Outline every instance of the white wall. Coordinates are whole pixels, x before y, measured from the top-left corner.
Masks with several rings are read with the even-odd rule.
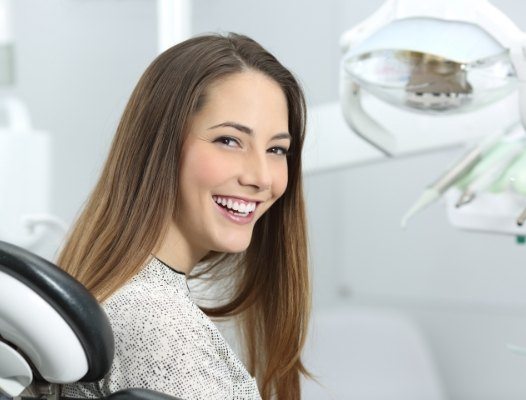
[[[51,211],[70,224],[95,182],[105,157],[121,113],[132,90],[140,75],[157,53],[156,1],[150,0],[17,0],[13,4],[17,83],[16,92],[26,103],[29,108],[35,129],[47,131],[51,137],[53,150]],[[42,250],[47,255],[52,256],[51,250]]]
[[[375,0],[366,2],[334,0],[322,1],[290,0],[286,1],[228,0],[217,1],[211,0],[193,0],[193,33],[213,31],[233,31],[251,36],[276,55],[278,59],[298,76],[305,89],[310,105],[336,100],[338,91],[339,36],[346,28],[354,25],[378,7],[383,1]]]

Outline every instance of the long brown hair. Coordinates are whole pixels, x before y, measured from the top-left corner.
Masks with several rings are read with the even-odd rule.
[[[240,254],[209,254],[204,268],[196,268],[192,278],[213,274],[223,269],[233,271],[228,302],[217,307],[201,309],[211,317],[238,317],[247,354],[247,370],[256,377],[263,399],[291,400],[300,398],[300,373],[312,377],[301,362],[301,353],[306,339],[311,303],[311,287],[308,268],[306,224],[301,173],[301,157],[306,121],[306,107],[302,90],[293,75],[259,44],[245,36],[231,33],[227,35],[209,35],[192,38],[169,49],[156,58],[141,77],[125,109],[101,175],[76,222],[56,262],[86,286],[102,302],[141,270],[155,247],[165,236],[168,221],[177,218],[177,205],[181,151],[191,116],[201,108],[206,100],[206,90],[211,83],[228,75],[250,69],[262,72],[280,85],[287,99],[289,126],[292,139],[288,163],[288,185],[284,194],[256,223],[248,250]]]

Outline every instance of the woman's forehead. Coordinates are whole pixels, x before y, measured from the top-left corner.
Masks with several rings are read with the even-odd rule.
[[[194,115],[193,122],[202,125],[214,126],[228,121],[249,127],[254,130],[261,129],[268,129],[283,132],[288,131],[288,110],[286,97],[281,87],[274,80],[259,72],[251,71],[245,71],[230,75],[215,82],[206,90],[205,100],[201,109]]]

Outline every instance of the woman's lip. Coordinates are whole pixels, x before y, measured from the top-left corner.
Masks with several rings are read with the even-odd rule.
[[[250,212],[246,217],[235,215],[226,210],[226,209],[215,202],[214,203],[214,204],[220,213],[231,222],[241,225],[244,225],[249,223],[253,220],[254,216],[254,212]]]

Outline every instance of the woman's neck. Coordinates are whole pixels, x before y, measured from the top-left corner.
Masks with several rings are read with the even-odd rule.
[[[192,247],[188,241],[183,236],[174,224],[171,224],[168,229],[166,235],[159,245],[154,250],[152,254],[160,259],[177,271],[184,272],[187,276],[196,264],[205,256],[207,252],[203,250],[200,251]]]

